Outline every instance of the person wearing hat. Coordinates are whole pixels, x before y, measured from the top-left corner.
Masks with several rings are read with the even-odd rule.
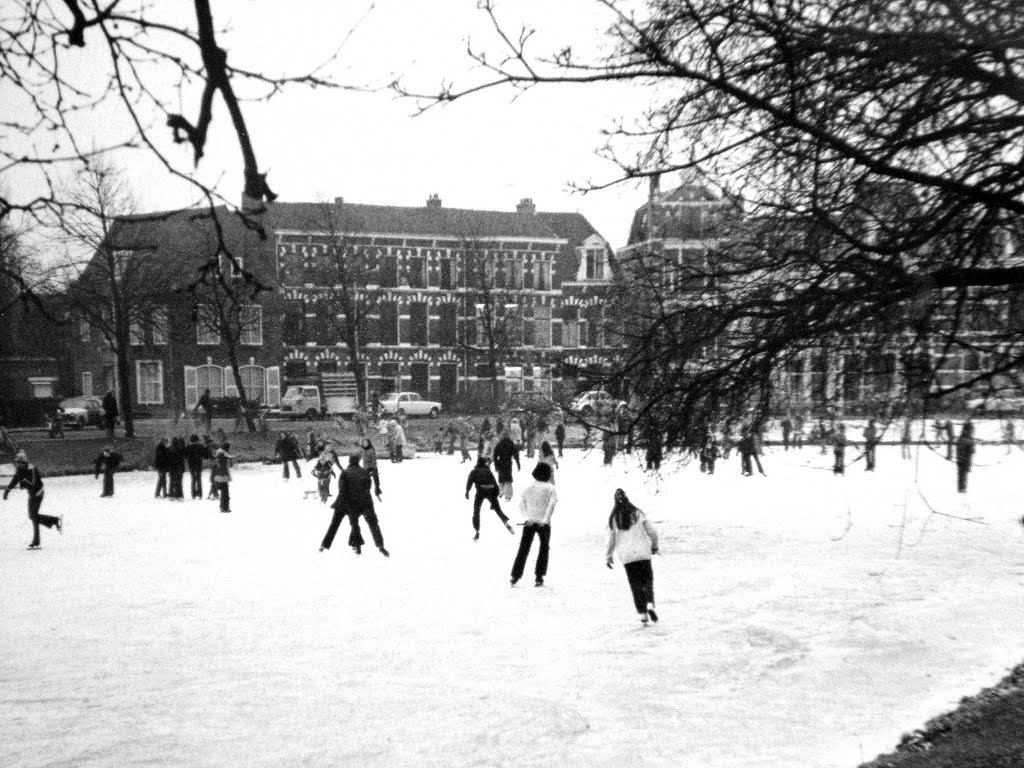
[[[372,480],[369,472],[360,466],[361,452],[357,451],[350,454],[349,465],[342,473],[339,479],[337,496],[332,506],[334,511],[330,525],[321,544],[320,551],[330,549],[342,519],[348,515],[352,528],[348,544],[357,554],[361,554],[361,548],[364,543],[358,521],[360,516],[364,517],[370,529],[373,540],[379,551],[386,557],[391,556],[384,546],[383,538],[374,508],[371,492]]]
[[[43,484],[40,473],[34,465],[30,464],[24,451],[19,451],[15,457],[15,473],[3,494],[3,500],[7,499],[10,491],[16,487],[24,488],[28,493],[28,514],[33,526],[33,539],[27,549],[39,549],[41,545],[39,525],[49,528],[56,527],[58,532],[62,532],[62,517],[57,517],[41,514],[40,511],[44,496]]]
[[[100,497],[112,497],[114,494],[114,473],[120,464],[123,458],[121,454],[112,450],[108,445],[102,451],[96,459],[95,464],[95,476],[97,479],[102,471],[103,477],[103,489]]]

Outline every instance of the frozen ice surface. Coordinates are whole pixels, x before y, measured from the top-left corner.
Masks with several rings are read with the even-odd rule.
[[[954,468],[937,452],[922,447],[915,461],[900,461],[898,447],[883,447],[874,475],[855,462],[842,479],[827,471],[832,455],[771,449],[764,460],[769,477],[740,478],[736,457],[708,478],[692,464],[665,467],[659,478],[641,473],[636,454],[604,469],[597,453],[568,452],[556,476],[560,500],[553,521],[551,566],[544,589],[532,587],[533,556],[519,587],[507,583],[516,541],[484,505],[481,541],[472,542],[471,502],[462,499],[468,464],[429,453],[400,465],[382,464],[384,501],[378,508],[390,560],[368,546],[358,558],[345,545],[347,521],[332,552],[317,552],[330,509],[303,495],[313,479],[281,481],[278,467],[236,467],[231,515],[218,514],[216,502],[153,500],[153,474],[119,474],[114,500],[99,500],[99,482],[88,477],[48,478],[44,512],[65,515],[66,532],[43,531],[43,550],[29,553],[24,491],[13,492],[0,517],[0,766],[444,766],[852,766],[894,746],[900,735],[995,681],[1024,657],[1020,477],[1024,454],[992,446],[980,448],[967,497],[955,494]],[[664,543],[654,564],[660,623],[643,629],[634,614],[623,571],[604,567],[605,525],[615,487],[622,487],[655,521]]]

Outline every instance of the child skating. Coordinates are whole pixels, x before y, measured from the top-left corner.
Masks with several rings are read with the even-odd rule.
[[[656,531],[642,512],[630,502],[623,490],[615,489],[613,509],[608,522],[610,535],[606,552],[606,563],[608,568],[613,568],[613,556],[617,556],[624,566],[636,610],[642,623],[659,621],[654,603],[652,556],[658,552],[658,539]]]

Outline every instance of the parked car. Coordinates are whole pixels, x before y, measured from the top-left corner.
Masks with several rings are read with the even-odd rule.
[[[320,383],[293,384],[288,386],[282,399],[280,409],[272,410],[272,415],[285,417],[303,416],[311,420],[327,415],[352,415],[359,407],[355,376],[349,373],[333,374],[325,374],[320,375]]]
[[[550,396],[541,392],[531,391],[519,391],[510,394],[506,404],[508,409],[512,412],[517,413],[531,412],[537,416],[550,416],[560,411],[559,406],[552,400]]]
[[[967,400],[965,404],[968,410],[975,412],[1017,414],[1024,413],[1024,396],[1002,396],[995,395],[988,397],[978,397]]]
[[[407,416],[427,416],[431,418],[437,418],[442,409],[441,403],[434,401],[424,400],[417,392],[393,392],[381,398],[381,413],[388,415],[395,415],[401,408]]]
[[[62,411],[62,418],[64,426],[74,429],[83,429],[88,426],[103,427],[103,410],[101,398],[86,396],[81,396],[64,399],[57,405]]]
[[[577,395],[571,403],[569,410],[583,418],[589,418],[595,415],[609,415],[617,408],[624,406],[625,402],[617,399],[604,390],[592,390]]]

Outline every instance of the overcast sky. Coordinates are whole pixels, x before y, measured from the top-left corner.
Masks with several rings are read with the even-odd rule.
[[[636,87],[548,87],[519,95],[507,89],[474,96],[414,118],[416,103],[387,92],[362,93],[295,86],[267,103],[247,102],[245,112],[261,169],[281,201],[311,201],[341,197],[352,202],[420,206],[435,192],[446,206],[512,210],[521,197],[532,197],[539,210],[581,211],[616,248],[624,244],[631,216],[647,195],[644,185],[633,184],[584,195],[570,193],[572,183],[607,182],[617,177],[615,165],[595,155],[615,117],[634,117],[649,97]],[[498,40],[475,0],[383,0],[340,3],[335,0],[294,0],[286,5],[276,0],[213,0],[215,22],[231,30],[220,39],[234,65],[269,73],[301,73],[341,51],[320,74],[339,82],[375,86],[401,75],[411,88],[435,90],[444,79],[468,83],[479,77],[466,53],[467,41],[497,54]],[[537,28],[537,53],[552,51],[571,44],[580,53],[593,49],[611,19],[596,0],[499,0],[498,10],[513,32],[524,22]],[[138,153],[120,160],[144,210],[174,208],[196,203],[195,190],[173,180],[148,157]],[[224,107],[218,102],[206,157],[201,162],[198,175],[234,202],[239,200],[241,163]],[[173,144],[159,114],[153,111],[154,133],[163,150],[189,169],[189,148]],[[159,12],[193,26],[190,1],[159,5]],[[98,143],[112,133],[118,117],[108,113],[92,117]],[[78,65],[110,69],[91,39]],[[195,91],[181,100],[180,109],[193,120],[198,107]],[[167,83],[167,98],[171,109],[179,108],[177,92]]]

